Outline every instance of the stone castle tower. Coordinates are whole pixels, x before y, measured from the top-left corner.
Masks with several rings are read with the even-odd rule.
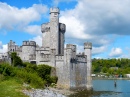
[[[64,36],[66,29],[66,28],[65,24],[61,23],[59,23],[59,16],[60,12],[59,8],[50,8],[50,22],[46,23],[43,23],[41,26],[42,38],[42,45],[41,47],[37,46],[35,41],[23,41],[23,45],[19,47],[11,40],[8,44],[8,51],[9,53],[13,52],[17,52],[17,53],[21,58],[24,62],[25,61],[33,63],[36,63],[37,65],[42,64],[46,64],[48,65],[56,68],[56,74],[58,78],[58,80],[57,84],[59,87],[71,89],[77,89],[82,88],[90,90],[92,89],[91,67],[91,55],[92,43],[88,42],[84,43],[84,52],[79,54],[76,53],[76,45],[71,44],[67,44],[65,49],[64,46]]]
[[[42,24],[41,29],[41,30],[43,34],[43,42],[42,46],[46,48],[47,47],[51,48],[49,49],[54,49],[56,50],[56,54],[64,54],[64,35],[66,27],[65,24],[59,23],[59,9],[57,8],[51,8],[50,11],[50,22],[48,23]]]

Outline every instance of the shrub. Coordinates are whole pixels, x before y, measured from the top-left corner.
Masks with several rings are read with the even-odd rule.
[[[46,75],[50,75],[51,69],[51,67],[47,65],[38,65],[37,68],[37,70],[36,70],[38,74],[43,80],[46,79]]]
[[[14,76],[13,66],[12,68],[9,64],[5,63],[3,64],[1,64],[0,67],[0,74],[3,74],[5,76]]]
[[[52,83],[57,83],[58,77],[54,76],[46,75],[46,78],[45,78],[48,84],[50,85]]]
[[[18,54],[16,52],[12,52],[14,53],[11,53],[11,62],[13,66],[23,66],[23,63],[20,57],[16,55]]]
[[[27,71],[28,72],[36,72],[37,68],[37,65],[35,64],[33,64],[26,62],[24,63],[23,63],[25,67],[25,68]]]

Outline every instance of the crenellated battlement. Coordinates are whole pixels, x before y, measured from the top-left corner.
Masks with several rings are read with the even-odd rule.
[[[50,14],[53,13],[58,13],[59,15],[60,11],[59,8],[53,7],[54,8],[50,8]]]
[[[76,58],[78,62],[87,62],[87,59],[86,61],[87,57],[86,55],[76,55]]]
[[[10,40],[10,43],[9,41],[8,46],[11,46],[14,45],[12,46],[16,45],[14,41]]]
[[[84,43],[84,49],[92,49],[92,43],[91,42],[88,42]]]
[[[76,49],[76,45],[71,44],[67,44],[66,47],[66,49]]]
[[[34,41],[23,41],[23,46],[36,46],[36,42]]]
[[[67,44],[66,46],[66,50],[69,49],[70,49],[74,52],[76,52],[76,45],[71,44]]]

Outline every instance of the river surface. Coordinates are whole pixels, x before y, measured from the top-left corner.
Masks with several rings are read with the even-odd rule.
[[[88,93],[85,91],[80,92],[72,96],[69,97],[130,97],[130,80],[116,80],[116,87],[115,84],[114,86],[115,80],[93,80],[93,91],[95,92],[91,93]]]

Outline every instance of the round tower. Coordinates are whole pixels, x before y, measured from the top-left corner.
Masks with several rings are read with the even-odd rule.
[[[59,12],[60,12],[59,8],[50,8],[50,49],[56,49],[56,54],[59,54],[60,53],[59,46]]]
[[[30,57],[31,55],[33,57],[35,54],[36,46],[36,42],[34,41],[23,41],[22,50],[22,59],[23,61],[27,61],[31,60]]]
[[[92,43],[91,42],[88,42],[84,43],[85,56],[86,54],[87,56],[87,88],[88,90],[92,90],[92,80],[91,73],[92,63],[91,59],[92,53],[91,55],[92,51]]]

